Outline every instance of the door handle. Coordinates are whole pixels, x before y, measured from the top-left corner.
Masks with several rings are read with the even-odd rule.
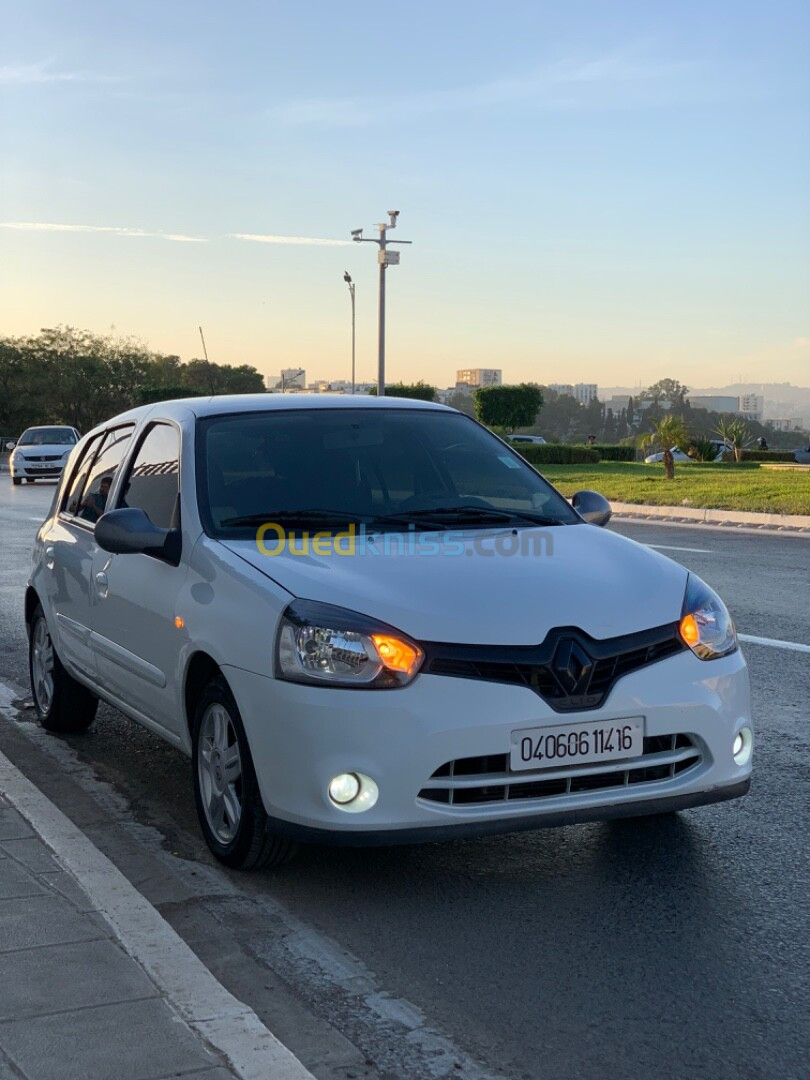
[[[101,571],[95,574],[95,580],[98,592],[101,598],[107,598],[109,585],[107,576],[105,572]]]

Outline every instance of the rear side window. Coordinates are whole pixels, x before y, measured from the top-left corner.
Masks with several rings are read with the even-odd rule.
[[[61,504],[61,511],[67,513],[78,516],[81,506],[83,490],[96,452],[99,447],[104,436],[103,432],[94,436],[88,443],[74,469],[67,492]]]
[[[143,510],[155,526],[166,529],[176,527],[178,506],[180,438],[178,430],[170,424],[155,424],[148,429],[134,457],[119,500],[119,507],[139,508]]]
[[[78,514],[82,519],[95,523],[107,507],[108,497],[117,472],[120,466],[130,442],[134,428],[134,424],[109,430],[92,466],[82,495]]]

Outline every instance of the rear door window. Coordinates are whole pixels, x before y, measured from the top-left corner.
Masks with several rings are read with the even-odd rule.
[[[81,507],[84,488],[96,453],[106,433],[102,432],[90,439],[74,469],[67,489],[60,508],[63,513],[79,516]]]
[[[78,517],[93,523],[105,512],[110,491],[116,475],[130,443],[135,426],[131,424],[109,430],[89,472],[82,497]]]

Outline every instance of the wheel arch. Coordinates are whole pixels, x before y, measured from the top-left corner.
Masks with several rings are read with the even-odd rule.
[[[184,708],[187,730],[190,738],[197,703],[206,686],[215,678],[222,675],[222,669],[209,653],[202,651],[197,651],[191,658],[187,666],[184,684]]]
[[[36,590],[33,586],[29,585],[26,590],[25,597],[25,619],[26,629],[29,636],[34,612],[37,606],[43,606]]]

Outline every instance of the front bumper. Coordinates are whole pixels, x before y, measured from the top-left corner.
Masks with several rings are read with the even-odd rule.
[[[736,732],[751,725],[747,668],[740,652],[706,663],[685,652],[623,677],[601,708],[560,717],[529,688],[424,674],[404,689],[379,691],[339,690],[288,683],[228,667],[225,672],[241,711],[264,804],[274,830],[289,836],[340,844],[397,843],[485,834],[668,811],[743,796],[750,782],[751,762],[741,767],[734,762],[731,747]],[[438,804],[419,796],[432,776],[449,762],[460,759],[508,754],[512,730],[599,720],[610,721],[643,716],[646,736],[685,734],[700,753],[686,770],[665,778],[600,790],[573,790],[541,798]],[[362,772],[379,785],[378,803],[363,813],[347,813],[330,802],[327,792],[331,778],[342,772]],[[542,782],[551,774],[540,769],[530,777]],[[583,766],[570,766],[568,774],[580,775]]]
[[[51,479],[60,477],[64,468],[64,462],[49,463],[40,467],[33,464],[28,464],[24,462],[18,462],[10,461],[9,468],[12,478],[39,479]]]

